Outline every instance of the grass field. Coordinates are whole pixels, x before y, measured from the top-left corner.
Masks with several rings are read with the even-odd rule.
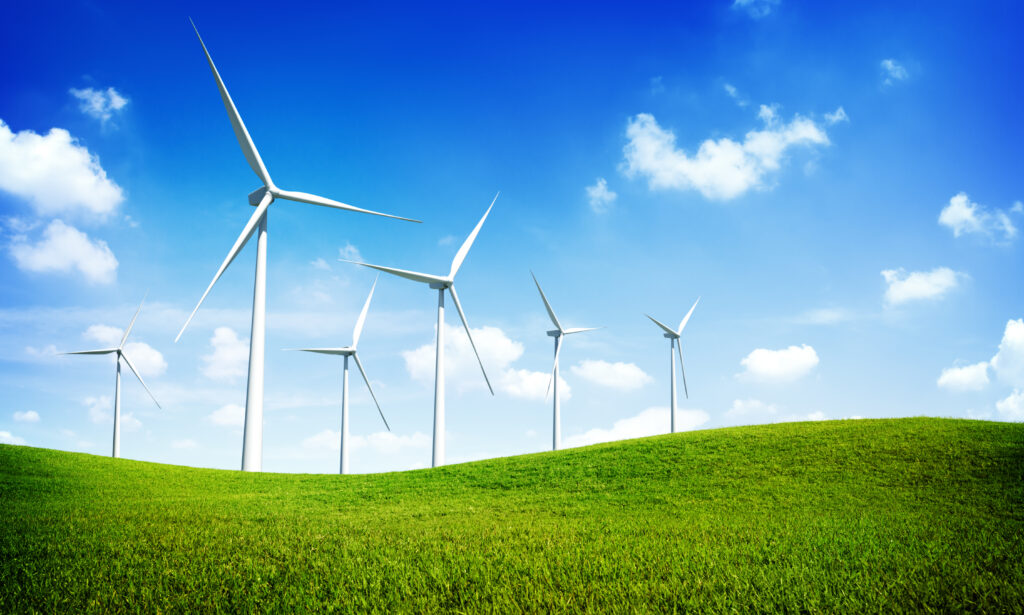
[[[359,476],[254,474],[187,468],[14,446],[0,445],[0,612],[247,612],[262,611],[497,612],[592,611],[1021,612],[1024,608],[1024,424],[917,418],[784,424],[693,432],[410,472]]]

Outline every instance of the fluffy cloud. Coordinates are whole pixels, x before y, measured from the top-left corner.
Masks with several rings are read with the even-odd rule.
[[[939,387],[955,391],[976,391],[984,389],[989,383],[988,370],[989,362],[981,362],[976,364],[962,367],[954,367],[943,369],[937,381]]]
[[[627,128],[628,141],[624,148],[624,161],[619,167],[628,178],[642,176],[647,178],[650,189],[698,190],[705,198],[726,200],[737,197],[753,188],[764,187],[766,177],[780,169],[787,152],[794,147],[830,144],[825,131],[811,120],[798,115],[787,124],[779,122],[773,109],[762,104],[759,116],[765,123],[765,129],[748,131],[742,143],[727,138],[704,140],[693,157],[677,147],[674,133],[659,126],[653,115],[642,113],[630,119]]]
[[[938,222],[952,230],[955,238],[965,234],[980,234],[992,237],[1000,233],[1007,242],[1014,239],[1018,232],[1007,213],[999,210],[992,212],[988,211],[985,207],[971,201],[966,193],[960,192],[951,198],[948,205],[941,210]]]
[[[386,431],[382,431],[366,435],[349,435],[349,442],[352,450],[368,449],[383,455],[393,455],[407,450],[428,451],[433,447],[431,437],[420,432],[416,432],[410,435],[399,435]],[[340,431],[328,429],[320,432],[303,440],[303,448],[340,451]]]
[[[128,342],[124,348],[124,352],[132,363],[143,376],[160,376],[167,370],[167,364],[161,352],[142,342]],[[115,347],[119,344],[124,330],[109,325],[97,324],[89,327],[84,334],[86,338],[96,341],[106,347]]]
[[[26,441],[22,438],[15,436],[9,431],[0,431],[0,444],[25,445]]]
[[[544,400],[549,392],[550,372],[543,372],[512,368],[504,370],[498,384],[499,390],[513,397],[535,400]],[[565,401],[571,398],[571,387],[560,375],[559,380],[559,400]]]
[[[594,185],[585,187],[591,209],[596,213],[601,214],[605,213],[611,208],[611,204],[616,200],[617,194],[607,188],[607,181],[603,178],[598,178]]]
[[[35,411],[29,410],[31,411],[18,411],[14,412],[13,417],[15,421],[20,422],[40,422],[40,415]]]
[[[445,324],[445,364],[446,384],[462,391],[486,386],[478,363],[463,327]],[[502,380],[496,378],[523,354],[523,345],[509,338],[501,329],[494,327],[472,328],[473,339],[494,386]],[[435,343],[431,342],[412,350],[402,352],[407,371],[413,379],[425,383],[433,383],[436,351]]]
[[[247,373],[249,354],[249,341],[245,339],[240,339],[232,328],[222,326],[216,328],[210,342],[212,349],[211,353],[202,357],[204,365],[201,369],[203,375],[211,380],[233,382]]]
[[[215,425],[230,427],[244,427],[245,408],[236,404],[227,404],[207,416],[207,420]]]
[[[842,122],[848,122],[849,120],[848,116],[842,106],[840,106],[833,112],[825,114],[825,119],[828,124],[836,124]]]
[[[652,381],[651,377],[633,363],[625,363],[621,362],[611,363],[600,360],[584,360],[570,368],[572,373],[595,384],[602,386],[624,391],[637,389]]]
[[[1000,417],[1005,420],[1019,422],[1024,420],[1024,391],[1018,389],[1006,398],[997,402],[996,407]]]
[[[108,178],[97,157],[82,146],[64,129],[53,128],[45,136],[26,130],[16,134],[0,119],[0,189],[27,200],[39,215],[47,216],[80,213],[103,217],[114,211],[124,198],[121,188]]]
[[[16,235],[9,248],[18,267],[23,270],[34,272],[70,272],[76,269],[89,283],[109,284],[115,281],[118,262],[105,242],[101,240],[93,241],[84,233],[60,220],[53,220],[44,231],[42,239],[36,243],[30,243],[24,235]],[[2,174],[2,164],[0,164],[0,174]]]
[[[664,407],[651,407],[635,416],[616,421],[610,429],[595,428],[584,433],[565,438],[561,444],[567,448],[589,445],[602,442],[606,442],[650,436],[669,432],[671,425],[669,409]],[[686,431],[695,429],[709,420],[710,416],[702,410],[677,410],[676,425],[678,431]]]
[[[888,58],[882,60],[880,64],[883,72],[884,80],[884,85],[890,85],[896,81],[906,80],[909,75],[905,67],[894,59]]]
[[[999,379],[1015,387],[1024,387],[1024,319],[1008,320],[997,353],[991,361],[992,367]]]
[[[916,300],[939,298],[958,286],[959,278],[965,275],[944,267],[940,267],[927,272],[912,272],[908,273],[903,269],[882,271],[881,274],[888,285],[885,295],[886,302],[890,305],[897,305]]]
[[[740,376],[754,381],[772,383],[784,383],[796,381],[806,375],[818,365],[819,358],[815,350],[810,346],[805,344],[801,346],[791,346],[780,350],[756,349],[740,361],[745,370]]]
[[[741,10],[747,13],[751,17],[755,19],[759,19],[767,16],[780,4],[780,0],[734,0],[732,6],[733,10]]]
[[[112,87],[108,87],[105,91],[89,88],[82,89],[70,88],[69,93],[79,101],[79,107],[82,112],[105,123],[110,120],[113,114],[122,110],[129,101]]]

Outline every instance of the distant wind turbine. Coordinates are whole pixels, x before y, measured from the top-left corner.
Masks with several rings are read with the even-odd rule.
[[[456,307],[490,392],[494,393],[472,338],[467,320],[454,287],[454,279],[466,256],[497,198],[497,193],[488,209],[457,252],[453,260],[450,271],[447,276],[438,276],[342,259],[340,260],[368,267],[414,281],[428,284],[430,288],[438,291],[438,308],[436,344],[433,450],[432,459],[432,468],[445,464],[445,398],[444,384],[445,380],[444,367],[444,294],[447,289]]]
[[[695,302],[681,322],[676,331],[647,314],[648,318],[664,331],[664,337],[670,339],[671,401],[670,411],[671,419],[671,432],[676,433],[676,417],[677,413],[675,359],[678,353],[685,394],[688,400],[688,392],[685,375],[685,371],[681,349],[681,342],[680,338],[683,330],[700,300],[699,296]]]
[[[583,332],[595,330],[599,328],[572,328],[566,329],[562,327],[535,276],[531,271],[534,280],[549,316],[556,329],[547,331],[547,335],[554,338],[554,359],[552,372],[545,395],[553,388],[553,450],[561,449],[560,426],[560,401],[558,387],[559,366],[558,359],[562,344],[561,340],[563,336]]]
[[[144,298],[124,333],[119,345],[112,348],[61,353],[65,355],[102,355],[116,353],[116,370],[112,456],[116,458],[120,458],[120,423],[121,415],[120,411],[121,369],[121,360],[125,362],[138,379],[159,409],[161,407],[124,351],[124,346],[144,302]]]
[[[314,348],[294,349],[306,352],[333,355],[339,355],[344,357],[344,363],[342,385],[342,416],[341,431],[340,474],[347,474],[349,465],[348,461],[349,457],[348,435],[349,431],[348,396],[348,379],[349,357],[353,358],[361,374],[376,405],[382,420],[389,432],[390,428],[374,394],[368,378],[357,354],[357,346],[377,281],[375,280],[358,318],[353,333],[351,346],[336,348]]]
[[[237,140],[249,165],[264,185],[249,195],[249,204],[257,207],[176,338],[177,342],[214,285],[258,228],[256,266],[250,344],[244,435],[243,440],[242,471],[260,471],[262,464],[263,392],[265,331],[266,253],[267,245],[267,210],[276,198],[416,222],[420,221],[363,209],[312,194],[279,189],[272,180],[193,22],[219,91]]]

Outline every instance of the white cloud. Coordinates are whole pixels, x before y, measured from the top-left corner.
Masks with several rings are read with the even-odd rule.
[[[245,408],[236,404],[227,404],[207,416],[207,420],[215,425],[230,427],[244,427]]]
[[[499,390],[513,397],[535,400],[545,400],[549,391],[550,372],[543,372],[509,368],[504,371],[497,383]],[[571,386],[559,375],[559,397],[562,402],[571,398]]]
[[[726,82],[723,87],[728,95],[735,101],[738,106],[742,107],[746,107],[750,102],[742,97],[741,97],[736,87]]]
[[[167,370],[167,364],[161,352],[142,342],[128,342],[124,348],[125,354],[143,376],[160,376]],[[88,339],[94,340],[107,347],[115,347],[119,344],[124,330],[109,325],[97,324],[89,327],[83,335]]]
[[[1005,211],[998,210],[991,212],[983,206],[971,201],[966,193],[960,192],[951,198],[948,205],[941,210],[938,222],[952,230],[955,237],[970,233],[981,234],[991,237],[1000,233],[1007,242],[1016,237],[1018,231]]]
[[[809,421],[821,421],[828,420],[825,414],[821,411],[817,411],[808,414],[803,419]]]
[[[228,327],[223,326],[216,328],[210,341],[213,351],[209,354],[202,357],[204,365],[201,369],[203,375],[211,380],[233,382],[247,373],[249,354],[249,341],[238,337],[234,330]]]
[[[886,302],[890,305],[898,305],[909,301],[939,298],[958,286],[959,278],[965,275],[944,267],[940,267],[928,272],[907,272],[901,268],[897,270],[885,270],[880,273],[888,285],[885,295]]]
[[[354,245],[347,241],[344,247],[339,248],[339,258],[353,261],[362,262],[363,260],[359,250]]]
[[[617,194],[607,189],[607,181],[603,178],[598,178],[595,184],[585,188],[589,201],[589,205],[594,212],[600,214],[606,213],[617,198]]]
[[[734,0],[732,7],[735,10],[743,10],[751,17],[755,19],[759,19],[767,16],[780,4],[780,0]]]
[[[0,443],[4,444],[21,445],[25,445],[26,441],[22,438],[15,436],[9,431],[0,431]]]
[[[460,391],[486,387],[479,365],[463,328],[445,324],[445,363],[446,385]],[[486,326],[472,329],[473,338],[483,363],[493,384],[501,383],[501,379],[494,381],[495,377],[502,373],[523,354],[523,345],[509,338],[500,328]],[[436,351],[435,341],[402,353],[407,371],[413,379],[423,383],[433,383]]]
[[[79,213],[102,217],[111,213],[124,198],[122,189],[108,178],[97,157],[82,146],[64,129],[53,128],[44,136],[28,130],[14,134],[4,121],[0,119],[0,188],[29,202],[39,215],[52,216],[68,213]]]
[[[82,112],[105,123],[111,119],[112,115],[125,107],[129,101],[112,87],[109,87],[105,90],[97,90],[90,87],[82,89],[70,88],[69,93],[79,100],[79,107]]]
[[[15,421],[20,422],[40,422],[40,415],[35,411],[29,410],[31,411],[18,411],[14,412],[13,417]]]
[[[570,368],[572,373],[595,384],[602,386],[624,391],[635,390],[651,382],[652,378],[636,365],[632,363],[617,362],[611,363],[601,360],[584,360]]]
[[[82,335],[87,339],[98,342],[106,347],[116,347],[120,342],[123,330],[113,326],[101,324],[90,325]]]
[[[325,271],[330,271],[330,267],[326,261],[322,258],[318,258],[310,262],[310,265],[315,269]]]
[[[741,360],[741,365],[745,366],[745,370],[740,376],[754,381],[772,383],[783,383],[796,381],[809,373],[819,364],[819,358],[814,348],[804,343],[801,347],[793,345],[780,350],[756,349]]]
[[[733,401],[730,409],[725,412],[725,416],[731,419],[757,420],[766,421],[777,413],[777,407],[772,404],[768,404],[756,399],[738,399]]]
[[[37,348],[30,346],[26,346],[25,353],[31,358],[44,361],[53,359],[59,355],[59,351],[54,344],[49,344],[42,348]]]
[[[184,439],[180,440],[174,440],[171,444],[173,448],[178,449],[193,449],[198,447],[198,443],[194,440],[190,439]]]
[[[1024,421],[1024,390],[1015,389],[1013,393],[1006,398],[996,403],[996,408],[1001,418],[1008,421],[1015,421],[1017,422]]]
[[[826,132],[811,120],[798,115],[788,124],[779,123],[772,108],[762,105],[759,115],[766,124],[764,130],[752,130],[746,134],[742,143],[727,138],[704,140],[693,157],[676,147],[676,139],[673,132],[660,127],[652,114],[641,113],[630,119],[627,126],[628,141],[624,148],[624,160],[619,169],[629,178],[646,176],[650,189],[698,190],[705,198],[725,200],[737,197],[751,189],[765,187],[766,177],[780,169],[788,151],[798,146],[829,145]]]
[[[42,239],[36,243],[30,243],[25,236],[15,236],[9,248],[18,267],[23,270],[34,272],[50,272],[54,271],[67,273],[77,269],[89,283],[109,284],[115,281],[118,261],[104,240],[93,241],[84,233],[60,220],[53,220],[44,231]]]
[[[849,120],[848,116],[842,106],[839,106],[834,112],[826,113],[825,118],[826,122],[831,125],[842,122],[848,122]]]
[[[105,423],[113,421],[113,403],[111,397],[107,396],[100,396],[98,397],[87,397],[83,402],[88,409],[90,420],[94,423]]]
[[[937,381],[939,387],[955,391],[976,391],[984,389],[989,383],[988,370],[989,362],[981,362],[976,364],[962,367],[954,367],[943,369]]]
[[[999,379],[1015,387],[1024,387],[1024,319],[1015,319],[1007,322],[998,352],[991,360],[992,367]]]
[[[412,450],[423,451],[431,449],[432,445],[431,437],[421,432],[416,432],[410,435],[400,435],[385,431],[364,435],[349,435],[349,442],[352,450],[368,449],[383,455],[393,455],[403,451]],[[303,440],[303,448],[340,451],[340,431],[328,429],[320,432]]]
[[[565,438],[562,443],[563,447],[568,448],[589,445],[602,442],[606,442],[650,436],[669,432],[671,425],[669,409],[664,407],[651,407],[635,416],[616,421],[610,429],[595,428],[584,433]],[[678,431],[687,431],[695,429],[708,421],[711,417],[703,410],[677,410],[676,425]]]
[[[906,80],[909,75],[905,67],[894,59],[888,58],[881,61],[880,65],[883,71],[885,85],[890,85],[896,81]]]

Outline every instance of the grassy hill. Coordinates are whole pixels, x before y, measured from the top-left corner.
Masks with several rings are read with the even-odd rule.
[[[359,476],[254,474],[178,467],[16,446],[0,446],[0,612],[118,612],[303,611],[666,611],[1021,612],[1024,608],[1024,425],[917,418],[786,424],[701,431],[410,472]]]

